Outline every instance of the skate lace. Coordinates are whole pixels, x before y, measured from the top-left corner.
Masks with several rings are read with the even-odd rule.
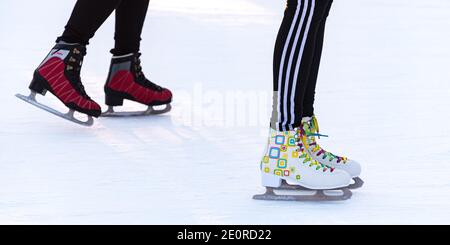
[[[66,71],[71,75],[73,79],[72,83],[75,87],[76,90],[84,97],[88,99],[90,99],[85,90],[85,88],[81,81],[81,69],[83,62],[83,57],[87,54],[85,53],[87,52],[83,51],[78,50],[80,49],[74,48],[73,52],[71,52],[71,56],[69,58],[67,62],[67,67]]]
[[[324,165],[315,160],[307,153],[306,149],[308,149],[307,138],[306,134],[302,128],[299,128],[297,131],[296,137],[298,149],[296,150],[302,155],[299,155],[299,159],[303,159],[303,164],[309,164],[309,167],[316,168],[314,169],[319,170],[323,169],[323,173],[329,170],[333,173],[334,169],[326,165]]]
[[[141,60],[140,58],[142,54],[140,53],[138,53],[135,57],[134,63],[134,67],[136,79],[140,81],[146,85],[146,87],[153,89],[151,90],[161,91],[162,89],[162,87],[161,87],[147,79],[144,74],[142,70],[143,70],[141,64]]]
[[[330,137],[327,135],[320,134],[318,122],[316,117],[314,116],[311,118],[313,119],[308,122],[306,133],[305,133],[307,138],[311,143],[308,144],[309,147],[312,147],[311,150],[314,153],[319,157],[321,156],[323,160],[327,160],[327,158],[330,163],[331,162],[336,159],[337,163],[341,163],[345,164],[349,160],[345,157],[338,156],[332,153],[327,151],[320,147],[315,138],[316,137],[320,138],[321,137]]]

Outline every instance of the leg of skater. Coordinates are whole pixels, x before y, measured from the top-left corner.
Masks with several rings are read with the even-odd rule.
[[[125,0],[120,3],[116,10],[116,21],[115,48],[111,51],[113,55],[107,81],[105,85],[105,93],[106,103],[109,107],[108,111],[102,115],[107,116],[133,116],[164,113],[170,110],[169,104],[172,99],[172,93],[167,89],[161,87],[148,80],[144,75],[142,71],[140,58],[141,54],[139,53],[140,49],[141,35],[149,3],[149,0]],[[114,112],[113,106],[122,106],[124,99],[131,100],[149,106],[149,110],[142,112],[132,112],[122,113]],[[159,105],[168,105],[164,110],[156,111],[152,107]]]
[[[329,6],[325,14],[325,18],[319,23],[319,27],[317,31],[316,40],[314,48],[313,57],[309,74],[305,93],[303,101],[303,110],[302,117],[312,117],[314,114],[314,109],[315,91],[319,72],[321,59],[322,55],[324,40],[326,21],[329,11],[331,7],[332,1],[330,1]]]
[[[283,187],[283,181],[289,181],[298,186],[315,190],[337,189],[347,187],[350,183],[351,177],[344,171],[337,170],[321,164],[310,157],[305,144],[306,136],[301,126],[303,110],[302,105],[314,56],[314,50],[321,21],[324,16],[327,4],[330,0],[288,0],[288,4],[282,24],[276,42],[274,58],[274,84],[273,109],[268,147],[261,164],[263,186],[268,188],[266,195],[254,197],[258,199],[301,200],[345,200],[351,197],[351,192],[344,191],[344,195],[337,197],[329,197],[320,192],[315,196],[311,197],[273,196],[273,189]]]
[[[115,14],[116,19],[115,28],[115,48],[111,51],[113,55],[118,56],[126,55],[132,53],[136,53],[140,51],[141,36],[149,5],[150,0],[123,0],[117,8]]]
[[[274,95],[275,100],[274,103],[277,107],[272,111],[277,114],[272,116],[272,126],[280,130],[292,129],[300,126],[303,113],[304,113],[303,103],[306,91],[309,86],[310,78],[313,65],[317,63],[316,46],[320,49],[323,41],[321,34],[321,29],[329,9],[330,0],[296,0],[289,0],[288,5],[283,22],[279,32],[275,49],[274,62]]]
[[[341,157],[331,153],[321,148],[317,142],[315,137],[319,135],[319,129],[316,117],[314,115],[314,106],[316,86],[318,77],[322,53],[323,48],[326,22],[332,3],[330,0],[324,14],[324,18],[320,21],[317,33],[311,68],[303,100],[302,126],[307,136],[307,145],[308,151],[313,158],[322,164],[330,166],[348,172],[353,178],[357,178],[361,172],[361,168],[360,164],[345,157]],[[362,186],[363,182],[359,179],[355,179],[355,184],[350,187],[353,188],[358,188]]]
[[[123,0],[98,0],[94,1],[84,0],[78,0],[76,3],[69,20],[62,35],[58,37],[57,42],[73,43],[80,44],[85,46],[89,44],[89,40],[94,36],[96,32],[122,1]]]
[[[81,81],[80,74],[83,59],[86,54],[86,46],[99,28],[122,0],[98,0],[94,1],[86,0],[77,0],[71,16],[66,26],[63,34],[57,39],[57,43],[35,71],[30,87],[32,93],[29,98],[33,102],[38,104],[34,97],[36,93],[44,95],[48,91],[53,94],[71,110],[69,114],[63,114],[45,106],[40,104],[39,107],[64,118],[83,124],[72,116],[75,110],[90,116],[88,122],[83,123],[89,126],[93,122],[91,117],[98,117],[101,113],[101,109],[99,105],[89,97],[85,91]]]

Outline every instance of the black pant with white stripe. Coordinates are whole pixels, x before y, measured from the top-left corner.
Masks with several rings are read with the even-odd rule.
[[[313,104],[314,103],[316,83],[318,75],[323,44],[326,20],[332,4],[332,0],[288,0],[284,18],[276,42],[274,58],[274,83],[273,110],[271,122],[272,128],[282,131],[292,130],[300,126],[302,118],[308,116],[312,116],[314,112]]]

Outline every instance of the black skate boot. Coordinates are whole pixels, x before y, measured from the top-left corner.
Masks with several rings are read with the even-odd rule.
[[[111,63],[109,74],[105,87],[105,93],[106,103],[109,107],[107,112],[103,113],[103,116],[138,116],[167,113],[171,109],[170,104],[172,100],[172,94],[170,90],[161,87],[148,80],[143,73],[140,63],[140,53],[134,53],[125,56],[113,57]],[[122,106],[125,99],[137,102],[148,106],[147,111],[137,112],[114,112],[113,107],[116,106]],[[162,110],[156,110],[152,107],[161,105],[166,105],[166,108]]]
[[[27,97],[18,95],[18,97],[38,107],[56,115],[77,123],[88,126],[93,124],[92,117],[99,117],[101,113],[101,109],[99,105],[88,96],[85,91],[80,78],[80,72],[83,59],[86,54],[86,50],[85,46],[79,45],[57,44],[51,51],[38,68],[35,70],[33,79],[29,87],[31,91],[31,95]],[[46,95],[47,90],[54,95],[66,106],[70,109],[69,113],[64,114],[37,102],[35,99],[36,94]],[[88,121],[84,122],[74,118],[73,115],[75,111],[88,115]]]

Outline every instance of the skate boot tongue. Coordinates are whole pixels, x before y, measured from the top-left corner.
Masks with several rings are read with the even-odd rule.
[[[312,117],[304,117],[302,120],[302,126],[308,138],[314,139],[315,142],[316,135],[320,140],[320,137],[329,137],[328,135],[320,134],[319,125],[316,117],[314,116]]]
[[[81,81],[81,70],[83,63],[84,57],[87,53],[86,51],[86,47],[82,45],[72,44],[58,44],[57,46],[70,50],[70,54],[65,61],[66,65],[66,76],[73,78],[69,80],[76,90],[84,97],[89,100],[91,99],[87,94],[85,90],[84,86]]]

